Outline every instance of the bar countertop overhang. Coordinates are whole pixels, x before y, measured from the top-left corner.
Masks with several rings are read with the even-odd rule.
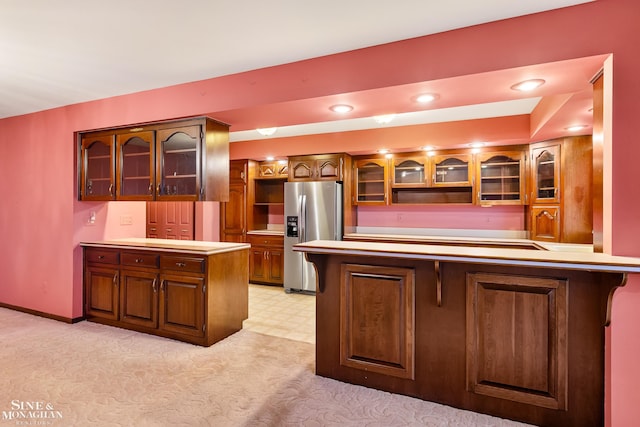
[[[295,245],[292,250],[305,253],[359,255],[373,257],[382,257],[420,259],[438,261],[550,268],[557,268],[605,272],[640,273],[640,258],[624,257],[583,251],[555,250],[517,249],[471,246],[455,246],[423,244],[366,242],[358,241],[337,241],[317,240]]]

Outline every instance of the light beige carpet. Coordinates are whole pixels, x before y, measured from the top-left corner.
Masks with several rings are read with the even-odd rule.
[[[72,325],[0,308],[0,425],[18,425],[22,415],[16,406],[43,404],[53,418],[39,420],[53,426],[435,426],[524,426],[517,423],[402,396],[342,383],[314,375],[314,345],[243,330],[208,348],[87,322]]]

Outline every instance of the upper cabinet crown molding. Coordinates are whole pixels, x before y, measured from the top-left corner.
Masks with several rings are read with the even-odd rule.
[[[161,122],[78,133],[79,183],[78,200],[142,200],[227,201],[229,190],[229,126],[206,117]]]

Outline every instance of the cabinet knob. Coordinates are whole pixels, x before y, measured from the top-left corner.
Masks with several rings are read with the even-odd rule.
[[[176,266],[179,267],[185,267],[186,265],[186,263],[182,262],[176,262]]]
[[[136,258],[135,261],[137,263],[142,263],[143,261],[144,260],[140,258]]]
[[[98,255],[98,259],[104,259],[105,258],[104,255]]]

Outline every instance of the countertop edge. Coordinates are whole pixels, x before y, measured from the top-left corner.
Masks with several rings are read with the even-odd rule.
[[[222,243],[222,247],[206,247],[202,242],[198,241],[198,246],[205,246],[200,248],[194,247],[190,247],[184,243],[179,243],[145,242],[134,242],[113,240],[111,241],[101,241],[79,242],[80,247],[95,247],[115,249],[131,249],[161,252],[175,252],[202,255],[210,255],[246,249],[250,249],[250,245],[245,243],[210,242],[216,246],[218,246]],[[175,241],[178,242],[185,242],[183,241]]]
[[[310,242],[298,244],[293,247],[294,251],[307,253],[357,255],[367,256],[418,259],[441,261],[486,264],[539,267],[540,268],[554,268],[603,272],[632,273],[640,273],[640,258],[623,257],[592,253],[553,251],[541,251],[525,249],[485,248],[438,245],[420,245],[401,243],[391,243],[331,241],[318,240]]]

